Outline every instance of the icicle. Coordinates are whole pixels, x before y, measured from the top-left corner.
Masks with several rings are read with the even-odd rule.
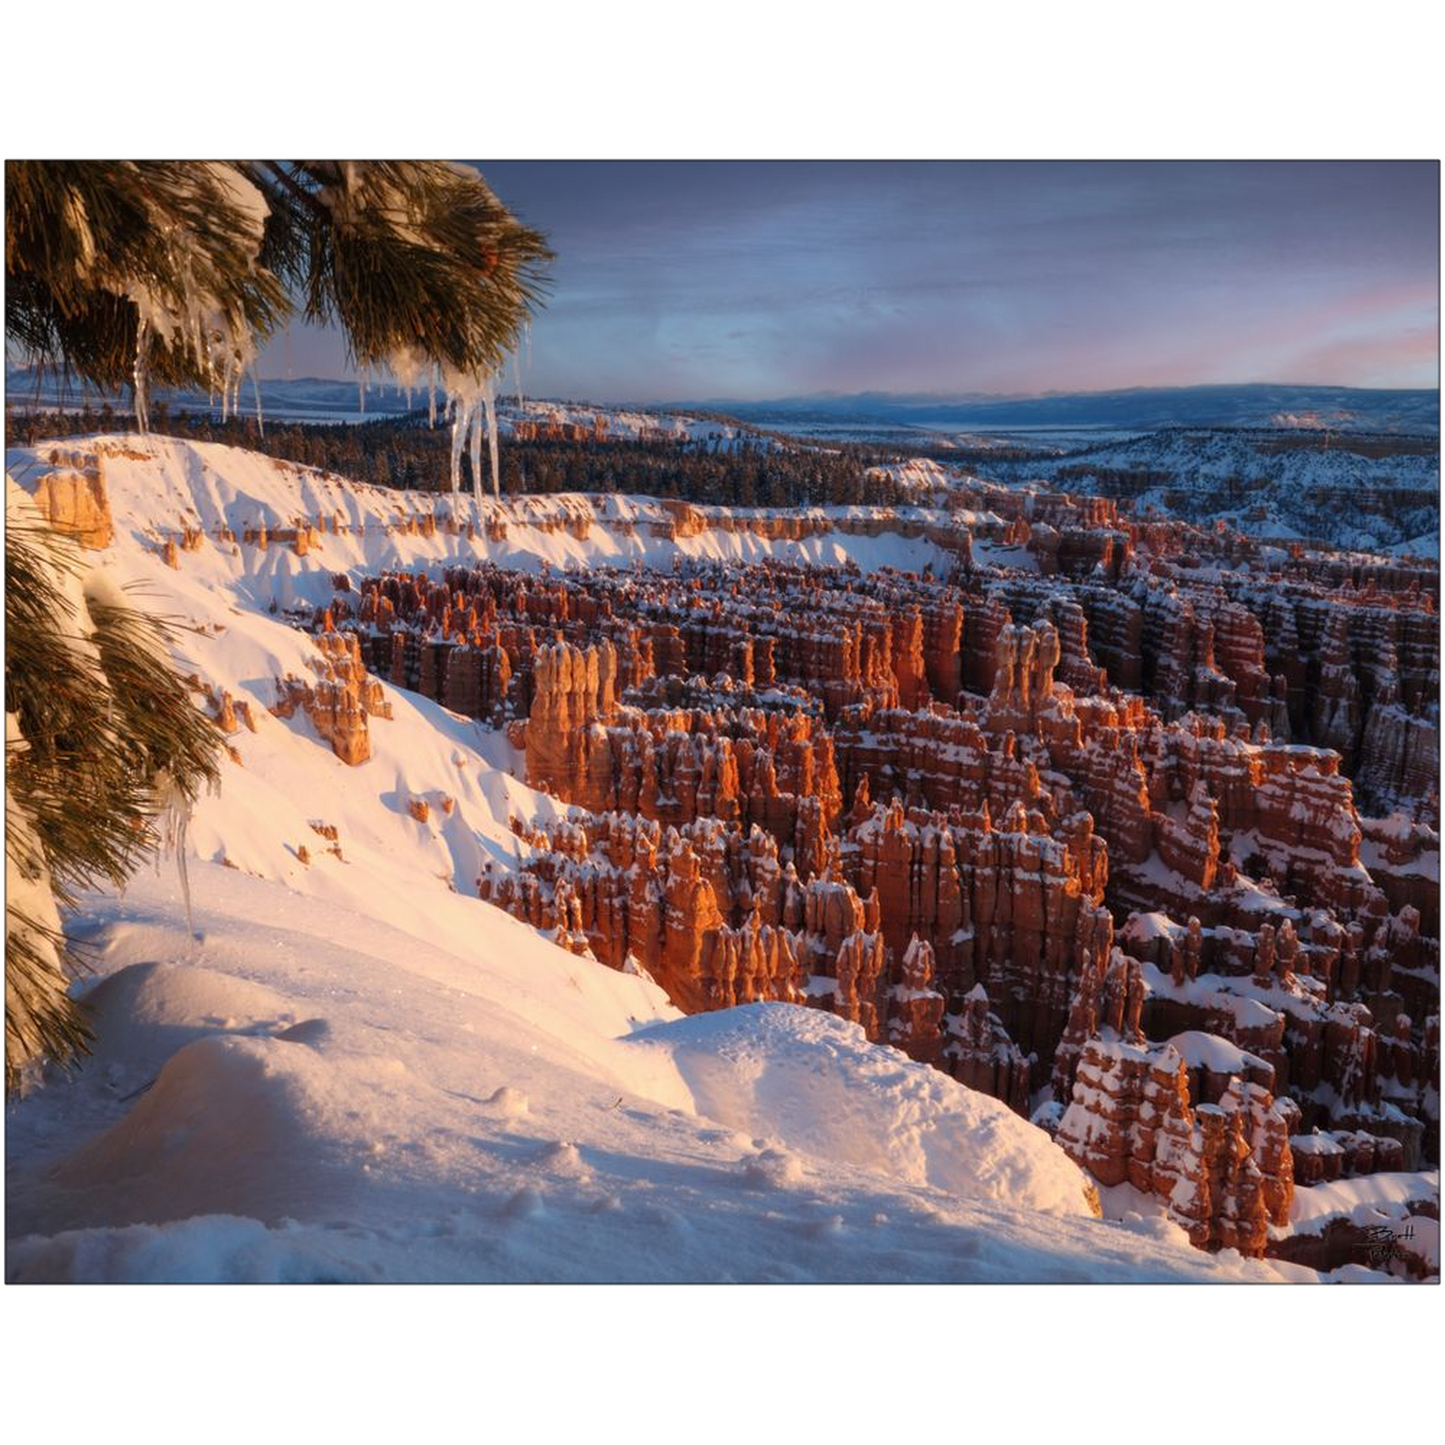
[[[359,381],[359,403],[360,415],[364,418],[366,411],[366,381],[364,375]]]
[[[192,903],[186,856],[187,832],[191,814],[191,805],[169,774],[162,774],[158,780],[157,793],[159,805],[158,819],[164,849],[175,852],[186,919],[188,936],[195,941],[201,941],[194,925]]]
[[[176,856],[186,918],[187,931],[190,938],[200,941],[195,928],[186,856],[187,828],[189,820],[189,811],[180,818],[176,838]]]
[[[477,404],[474,400],[470,406],[470,416],[469,437],[474,499],[479,522],[483,512],[483,498],[481,464],[482,430],[483,415]]]
[[[514,378],[516,393],[516,405],[519,415],[525,415],[525,405],[523,393],[520,345],[518,350],[514,352],[512,357]]]
[[[500,497],[500,462],[494,375],[448,376],[443,377],[452,420],[451,474],[452,492],[461,491],[462,456],[464,451],[470,450],[474,494],[479,510],[482,498],[481,463],[482,427],[486,428],[489,447],[492,494]]]
[[[453,397],[452,402],[453,419],[452,424],[451,468],[451,490],[454,494],[459,492],[461,487],[461,461],[465,438],[465,430],[469,417],[469,412],[464,409],[460,397]]]
[[[436,388],[439,368],[434,365],[429,379],[428,388],[429,427],[434,429],[436,425]]]
[[[493,496],[500,498],[499,457],[499,442],[497,428],[493,377],[488,376],[483,384],[482,400],[487,426]]]
[[[133,372],[133,390],[137,424],[140,434],[145,435],[149,430],[148,406],[149,402],[147,372],[148,324],[145,316],[141,315],[137,328],[136,354]]]
[[[254,364],[251,369],[251,373],[255,398],[256,417],[259,436],[264,440],[264,421],[262,411],[262,405],[258,371]]]

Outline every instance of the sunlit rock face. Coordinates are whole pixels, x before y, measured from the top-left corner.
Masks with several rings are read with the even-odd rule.
[[[115,531],[104,475],[104,457],[100,451],[86,448],[54,447],[46,452],[47,470],[40,475],[34,485],[32,495],[39,513],[55,530],[73,539],[82,549],[99,549],[109,546],[114,537]]]
[[[324,630],[317,639],[319,651],[315,680],[288,677],[276,680],[277,701],[270,710],[278,717],[291,717],[298,709],[306,713],[321,738],[329,744],[336,756],[349,765],[358,766],[371,756],[368,716],[389,716],[389,705],[385,702],[380,684],[366,672],[357,636]]]
[[[1114,501],[958,484],[949,521],[892,521],[955,559],[946,576],[761,562],[532,576],[491,565],[346,580],[309,621],[325,643],[329,677],[285,686],[284,706],[305,706],[342,757],[364,754],[367,702],[355,675],[365,667],[500,728],[523,750],[527,781],[573,807],[562,822],[517,825],[518,861],[488,865],[479,894],[612,968],[642,967],[688,1012],[774,999],[825,1009],[1041,1122],[1098,1181],[1152,1194],[1198,1246],[1260,1254],[1288,1216],[1293,1189],[1370,1172],[1417,1168],[1435,1156],[1438,1089],[1438,573],[1426,567],[1274,547],[1232,533],[1122,515]],[[720,528],[788,539],[822,525],[806,514],[722,515],[679,504],[646,524],[684,538]],[[829,524],[887,529],[878,517]]]

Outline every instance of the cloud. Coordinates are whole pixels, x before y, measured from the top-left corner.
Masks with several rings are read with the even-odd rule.
[[[690,394],[753,397],[820,390],[1020,391],[1244,379],[1269,368],[1268,380],[1420,385],[1423,352],[1437,316],[1438,168],[1425,163],[967,163],[481,163],[497,192],[529,221],[548,231],[559,256],[552,302],[534,324],[530,388],[541,394],[580,392],[602,399],[668,399]],[[292,355],[322,355],[328,342],[296,338]]]

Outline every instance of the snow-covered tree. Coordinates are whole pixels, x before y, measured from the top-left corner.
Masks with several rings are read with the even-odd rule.
[[[479,390],[513,350],[541,294],[549,253],[543,236],[515,219],[474,169],[440,162],[19,162],[6,162],[6,326],[9,345],[36,363],[65,367],[101,387],[134,386],[141,427],[145,426],[145,391],[153,384],[193,385],[232,395],[266,337],[294,315],[340,326],[358,369],[385,368],[404,384],[423,384],[434,374],[453,395]]]
[[[201,386],[233,402],[263,340],[293,315],[340,326],[359,369],[385,368],[404,384],[439,384],[454,401],[453,478],[466,440],[478,475],[483,412],[492,434],[491,379],[513,349],[539,297],[549,252],[542,235],[516,221],[473,169],[436,162],[19,162],[6,162],[6,352],[108,387],[131,386],[140,430],[148,427],[148,394],[154,384]],[[42,521],[27,497],[6,478],[6,1086],[10,1092],[33,1060],[67,1060],[86,1045],[86,1024],[67,992],[72,967],[61,931],[61,912],[85,885],[123,882],[216,772],[217,734],[167,660],[162,627],[137,609]]]
[[[66,991],[72,971],[60,925],[60,914],[84,887],[121,884],[185,813],[201,788],[215,778],[219,737],[167,660],[162,627],[131,606],[104,569],[87,567],[74,544],[46,525],[29,497],[7,477],[6,524],[6,1086],[12,1092],[27,1064],[41,1057],[65,1061],[85,1045],[85,1021]]]

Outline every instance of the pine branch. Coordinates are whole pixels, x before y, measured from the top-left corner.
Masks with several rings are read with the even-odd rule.
[[[88,382],[107,387],[128,385],[135,371],[142,310],[137,298],[184,324],[164,326],[148,342],[147,370],[157,383],[215,387],[218,367],[247,360],[263,340],[300,308],[310,320],[339,323],[358,366],[436,365],[462,377],[494,371],[515,347],[523,324],[545,298],[545,270],[552,257],[542,234],[517,222],[476,173],[436,162],[259,161],[208,165],[172,162],[7,162],[7,340],[22,355],[41,364],[68,366]],[[244,193],[259,192],[270,210],[258,239]]]

